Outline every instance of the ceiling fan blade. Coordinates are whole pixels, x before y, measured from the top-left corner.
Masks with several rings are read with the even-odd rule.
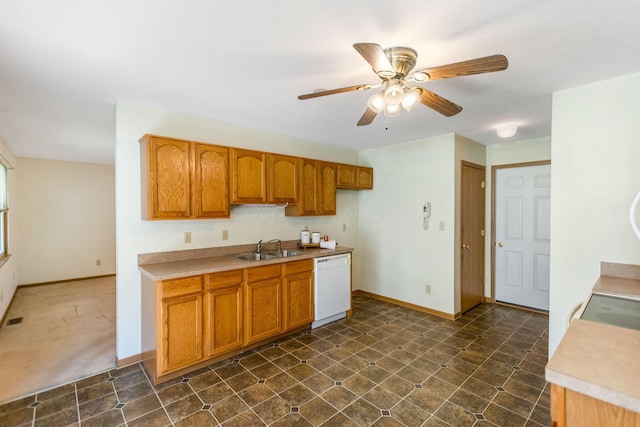
[[[499,54],[455,63],[426,69],[417,70],[414,75],[418,73],[428,74],[429,78],[423,81],[431,81],[469,75],[493,72],[504,70],[508,67],[508,59],[503,55]]]
[[[362,126],[369,125],[374,119],[377,115],[377,113],[368,107],[367,109],[364,113],[360,119],[357,124],[357,126]]]
[[[298,96],[298,100],[304,100],[319,97],[336,94],[350,92],[358,90],[369,90],[372,86],[368,84],[364,85],[357,85],[335,89],[315,92]]]
[[[389,78],[395,76],[396,72],[388,59],[380,45],[373,43],[355,43],[353,46],[360,54],[372,67],[377,74],[384,78]]]
[[[450,117],[455,115],[462,111],[462,107],[430,91],[420,87],[421,93],[421,103],[426,106],[429,107],[445,116]]]

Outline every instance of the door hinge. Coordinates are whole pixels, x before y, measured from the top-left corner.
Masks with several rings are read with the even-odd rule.
[[[481,230],[481,236],[484,237],[485,235],[485,230]]]
[[[485,186],[485,181],[482,181],[481,184],[481,188],[483,188],[484,190]]]

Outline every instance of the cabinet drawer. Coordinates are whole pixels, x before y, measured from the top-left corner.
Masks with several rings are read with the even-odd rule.
[[[275,264],[266,266],[249,268],[247,272],[247,282],[252,282],[264,280],[272,278],[280,277],[281,273],[281,264]]]
[[[213,289],[225,287],[234,285],[238,285],[242,283],[243,279],[243,270],[233,270],[231,271],[226,271],[217,273],[213,273],[209,275],[208,289]]]
[[[313,271],[313,259],[307,259],[303,260],[290,262],[285,263],[283,269],[283,275],[288,275],[303,272]]]
[[[200,292],[203,290],[203,276],[198,276],[189,278],[167,281],[162,281],[162,299],[166,298]]]

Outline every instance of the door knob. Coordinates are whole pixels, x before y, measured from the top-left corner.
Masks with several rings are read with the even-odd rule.
[[[496,244],[500,247],[503,247],[504,246],[503,242],[498,242],[498,244]]]

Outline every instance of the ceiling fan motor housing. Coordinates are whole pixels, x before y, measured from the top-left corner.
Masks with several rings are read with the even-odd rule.
[[[379,76],[386,79],[393,78],[399,78],[401,79],[407,76],[410,71],[414,68],[417,58],[417,52],[411,48],[403,47],[392,47],[384,49],[384,53],[392,66],[397,75],[393,76]]]

